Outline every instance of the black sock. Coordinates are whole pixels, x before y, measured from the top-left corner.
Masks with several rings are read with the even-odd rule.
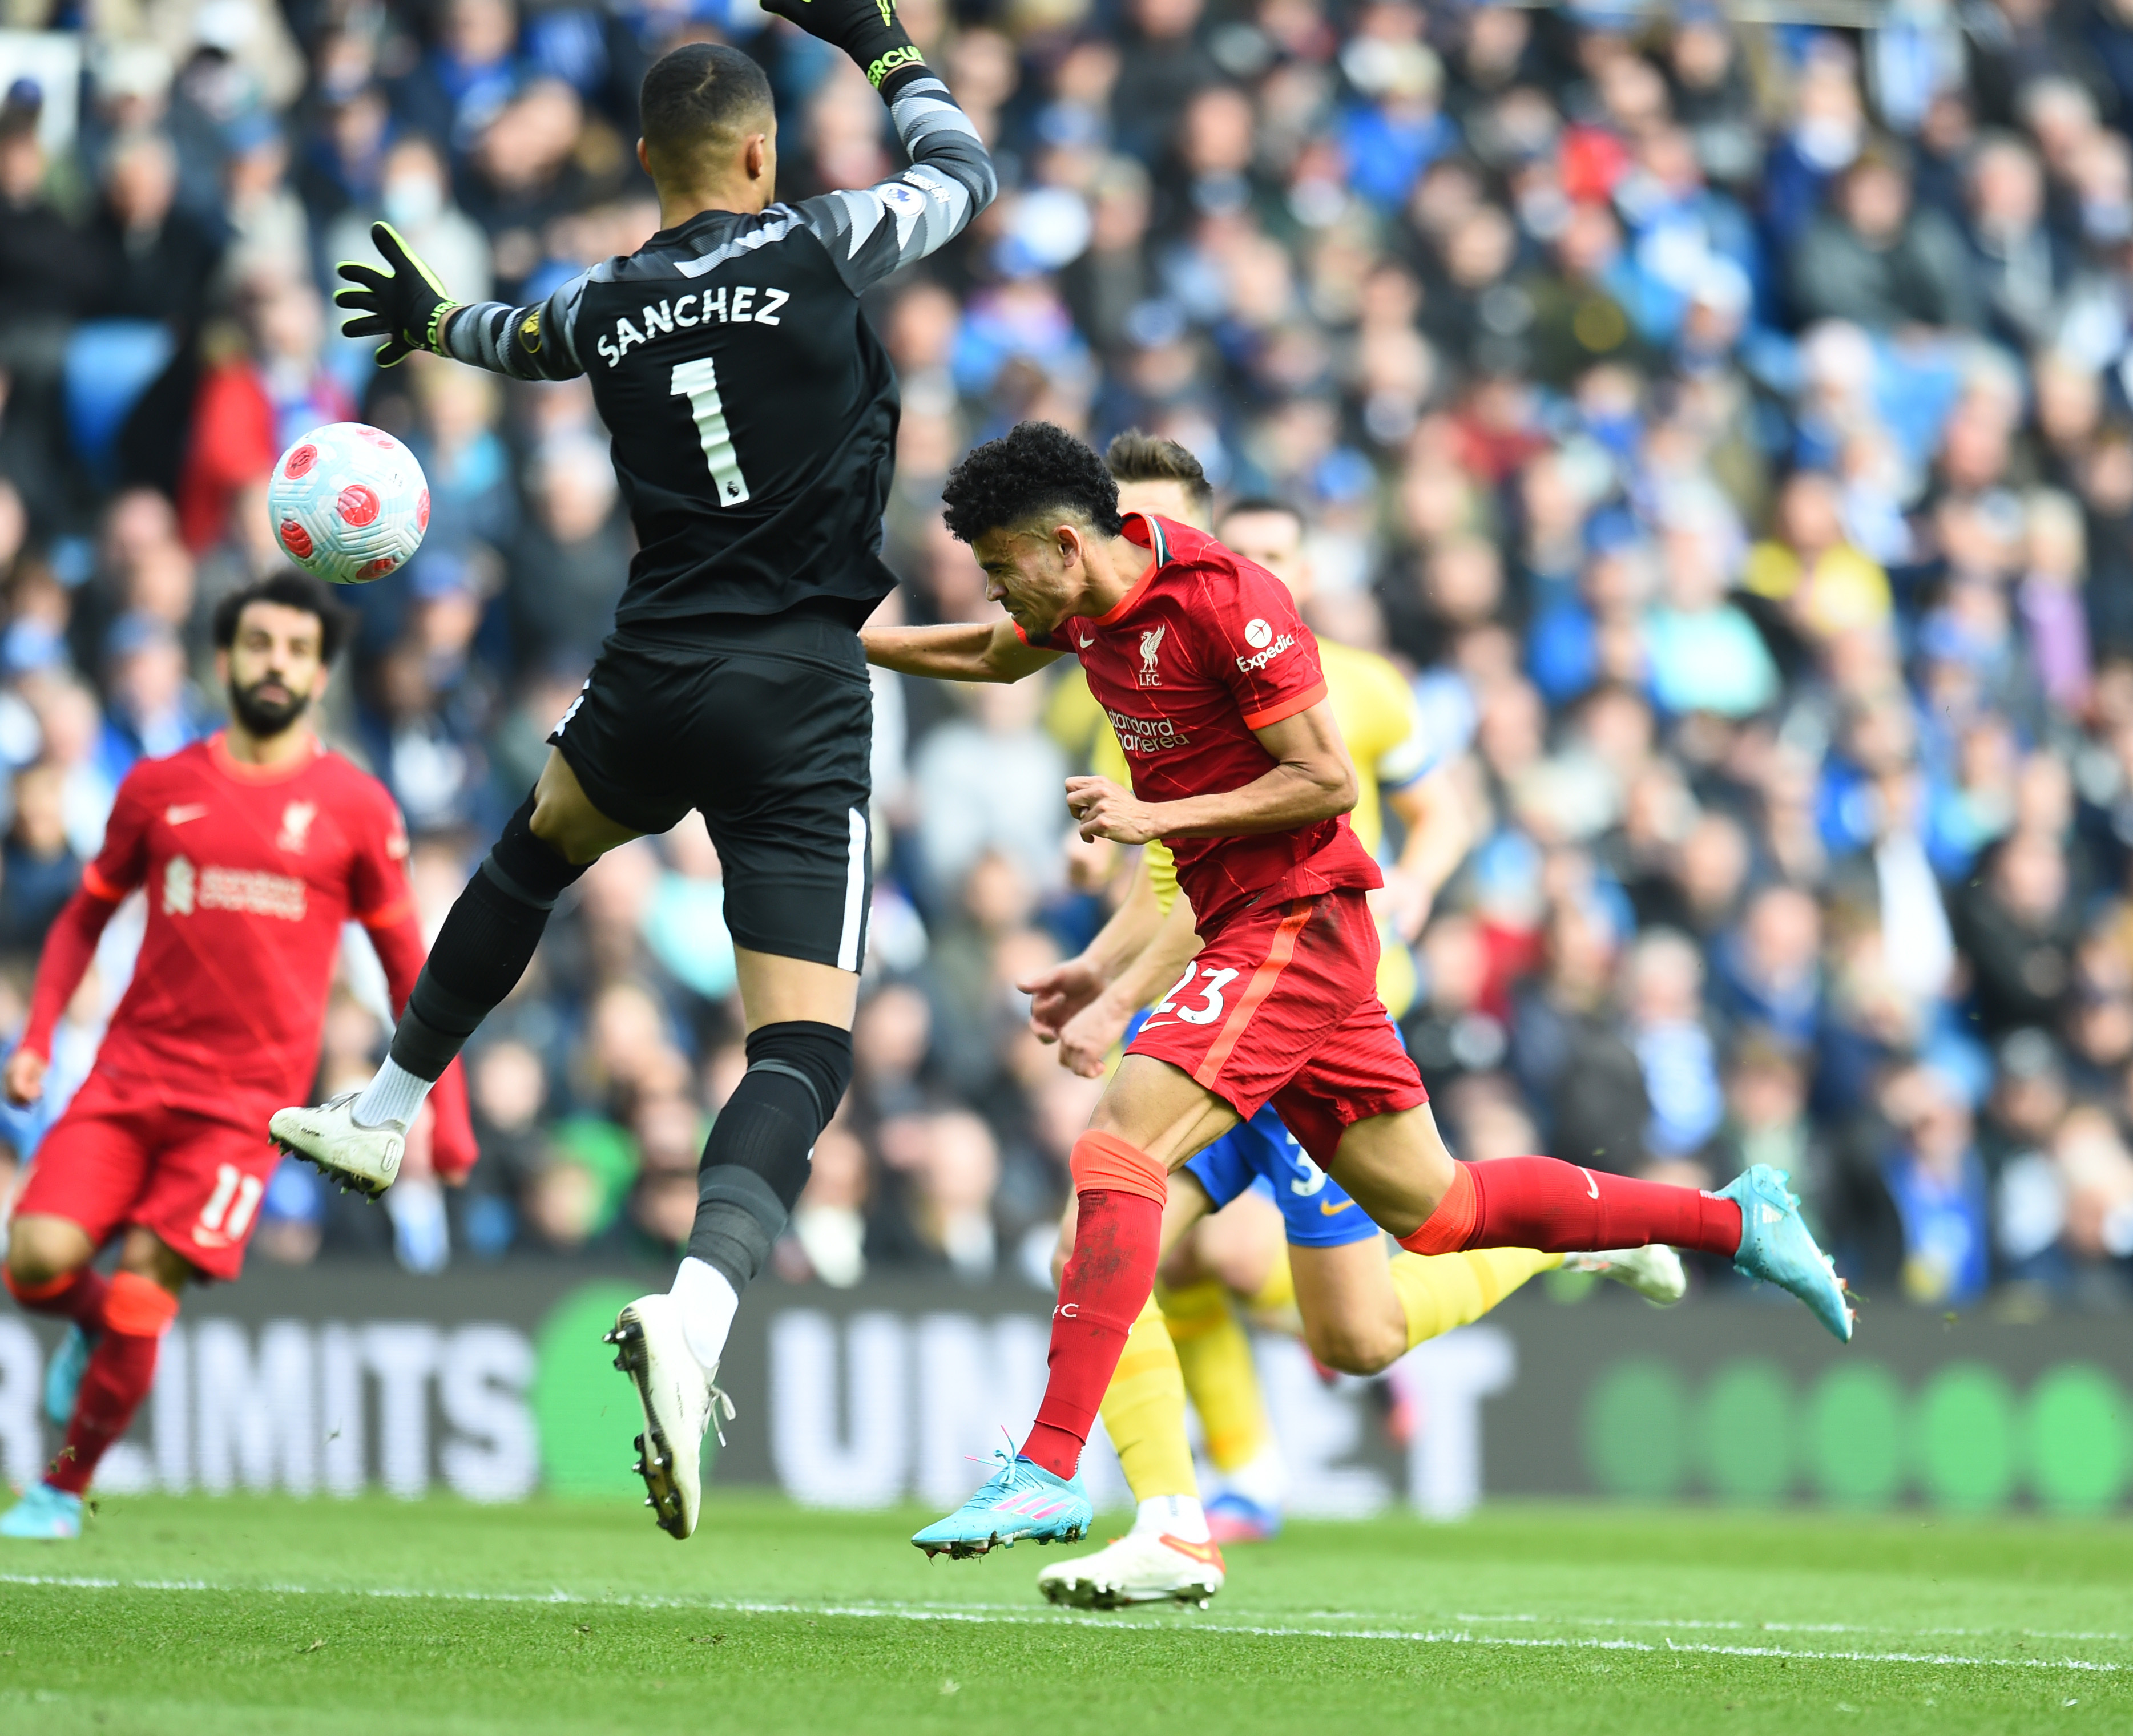
[[[556,902],[590,864],[575,865],[529,830],[535,799],[529,794],[445,919],[394,1032],[390,1053],[396,1065],[434,1083],[486,1016],[515,988],[532,956]]]
[[[807,1181],[812,1146],[843,1097],[853,1069],[850,1034],[833,1026],[809,1022],[790,1022],[761,1027],[747,1038],[749,1068],[715,1120],[701,1166],[699,1207],[686,1252],[722,1272],[739,1294],[759,1272]]]

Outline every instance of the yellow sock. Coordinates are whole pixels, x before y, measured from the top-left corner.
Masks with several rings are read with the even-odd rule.
[[[1477,1320],[1533,1276],[1562,1265],[1562,1255],[1518,1248],[1486,1248],[1432,1257],[1403,1252],[1390,1262],[1391,1274],[1407,1320],[1409,1347]]]
[[[1294,1308],[1297,1295],[1285,1244],[1278,1252],[1273,1267],[1261,1287],[1244,1298],[1247,1307],[1255,1314],[1272,1314]]]
[[[1284,1244],[1277,1253],[1274,1265],[1261,1286],[1251,1292],[1234,1292],[1251,1325],[1262,1330],[1281,1332],[1293,1336],[1302,1336],[1303,1326],[1297,1303],[1293,1276]]]
[[[1225,1472],[1235,1470],[1255,1459],[1273,1438],[1247,1337],[1234,1310],[1226,1287],[1211,1279],[1177,1290],[1158,1289],[1158,1296],[1182,1368],[1184,1386],[1201,1419],[1213,1464]]]
[[[1136,1502],[1177,1494],[1197,1498],[1197,1477],[1185,1426],[1185,1388],[1178,1357],[1159,1307],[1153,1296],[1134,1322],[1101,1407],[1101,1416]]]

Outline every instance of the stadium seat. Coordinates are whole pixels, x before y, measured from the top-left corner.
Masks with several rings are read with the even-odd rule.
[[[68,433],[75,452],[101,483],[114,483],[117,440],[128,416],[170,362],[176,344],[168,329],[159,322],[134,320],[84,321],[69,336],[63,363],[64,399]]]

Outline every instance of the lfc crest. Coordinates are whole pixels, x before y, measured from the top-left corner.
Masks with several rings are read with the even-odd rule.
[[[276,839],[277,849],[293,854],[302,854],[306,848],[309,833],[317,816],[318,808],[316,803],[300,801],[289,803],[285,808],[280,832]]]
[[[1162,685],[1157,661],[1158,652],[1168,630],[1167,623],[1141,633],[1139,648],[1142,664],[1137,677],[1139,685],[1143,688],[1158,687]]]

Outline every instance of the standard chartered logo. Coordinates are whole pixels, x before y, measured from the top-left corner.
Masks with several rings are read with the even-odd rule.
[[[1993,1511],[2024,1495],[2051,1511],[2102,1512],[2121,1503],[2133,1478],[2133,1411],[2117,1379],[2095,1364],[2068,1361],[2046,1368],[2024,1392],[1983,1363],[1952,1361],[1910,1387],[1880,1363],[1849,1360],[1805,1383],[1769,1360],[1743,1358],[1723,1363],[1698,1385],[1673,1364],[1654,1359],[1624,1360],[1603,1370],[1589,1392],[1583,1418],[1583,1453],[1591,1480],[1604,1493],[1648,1500],[1700,1491],[1738,1503],[1776,1503],[1804,1493],[1841,1506],[1878,1507],[1913,1497],[1952,1510]]]

